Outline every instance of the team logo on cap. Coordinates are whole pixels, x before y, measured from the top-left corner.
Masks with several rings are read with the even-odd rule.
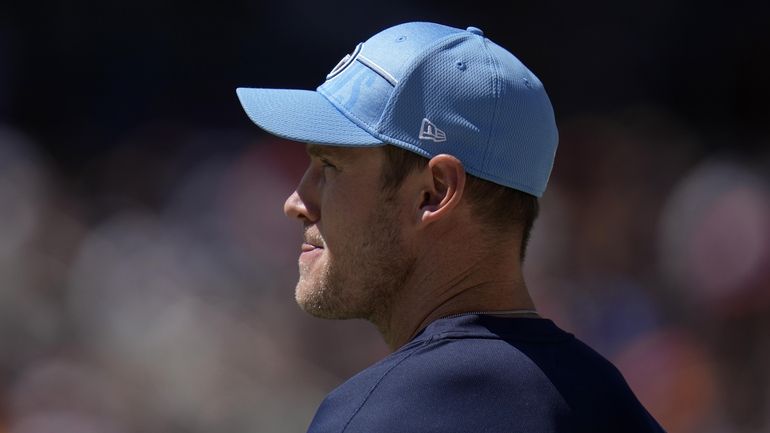
[[[326,80],[333,78],[339,74],[349,66],[355,59],[361,50],[363,43],[359,43],[351,54],[346,54],[338,63],[326,77]]]
[[[419,139],[424,140],[431,140],[435,142],[441,142],[446,141],[446,136],[445,132],[440,129],[428,119],[424,118],[422,122],[419,134]]]

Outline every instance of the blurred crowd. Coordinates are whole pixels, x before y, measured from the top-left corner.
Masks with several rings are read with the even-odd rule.
[[[324,394],[351,375],[388,353],[373,327],[363,322],[329,322],[307,317],[293,303],[300,228],[282,215],[282,203],[301,175],[306,161],[303,147],[262,135],[245,120],[243,130],[150,127],[138,129],[93,164],[87,177],[62,176],[38,142],[10,124],[0,125],[0,433],[244,432],[303,432]],[[671,433],[770,432],[770,243],[770,155],[705,151],[699,136],[671,114],[654,107],[637,107],[603,115],[582,115],[560,120],[561,141],[549,189],[543,198],[525,266],[525,274],[539,310],[616,362],[644,404]],[[176,146],[138,146],[172,141]]]
[[[232,90],[238,85],[309,88],[361,37],[405,19],[430,19],[458,26],[479,25],[531,65],[547,85],[557,111],[561,139],[549,188],[543,198],[525,263],[525,277],[539,311],[616,363],[646,407],[670,433],[770,433],[770,150],[767,20],[770,2],[758,2],[680,1],[600,2],[593,10],[583,2],[518,2],[513,15],[476,5],[451,11],[449,1],[368,3],[366,20],[355,2],[339,8],[296,1],[166,2],[139,0],[130,2],[0,2],[0,433],[186,433],[303,432],[326,392],[389,352],[373,327],[362,321],[333,322],[310,318],[293,303],[301,229],[282,214],[282,204],[302,174],[306,161],[303,147],[264,135],[242,113]]]

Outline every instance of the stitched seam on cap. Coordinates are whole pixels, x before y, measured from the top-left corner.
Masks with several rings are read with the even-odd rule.
[[[484,155],[482,159],[482,165],[480,171],[484,172],[488,171],[487,162],[492,144],[492,139],[500,106],[502,97],[502,79],[499,65],[497,59],[489,49],[488,44],[489,40],[485,38],[483,40],[483,46],[491,62],[491,66],[493,74],[491,86],[492,88],[492,95],[494,102],[493,112],[490,121],[489,132],[485,144]]]

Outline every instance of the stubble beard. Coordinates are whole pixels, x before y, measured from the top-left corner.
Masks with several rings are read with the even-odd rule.
[[[327,319],[363,319],[378,323],[389,316],[394,298],[401,291],[412,272],[415,261],[403,244],[395,210],[387,205],[374,212],[372,224],[352,239],[361,239],[361,244],[356,246],[351,245],[347,251],[338,252],[334,258],[327,256],[320,269],[314,270],[304,266],[300,267],[300,275],[295,294],[297,302],[302,309],[315,317]]]

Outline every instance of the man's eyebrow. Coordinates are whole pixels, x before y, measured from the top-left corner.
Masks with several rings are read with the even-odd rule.
[[[325,154],[326,154],[325,150],[320,146],[316,145],[307,145],[306,148],[306,153],[311,156],[319,157],[324,155]]]
[[[306,151],[308,155],[319,158],[332,157],[340,158],[340,155],[332,149],[327,146],[318,145],[312,144],[307,144]]]

